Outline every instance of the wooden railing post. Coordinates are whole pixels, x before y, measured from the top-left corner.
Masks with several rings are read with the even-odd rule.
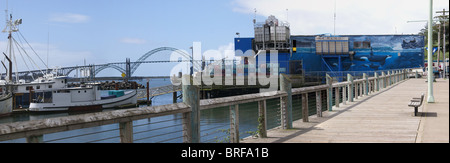
[[[120,137],[121,143],[133,143],[133,122],[131,121],[127,121],[129,122],[123,122],[119,123],[120,135]]]
[[[266,138],[267,136],[267,117],[266,100],[263,100],[258,102],[259,114],[258,123],[259,121],[258,129],[259,137],[262,138]]]
[[[403,79],[404,74],[403,69],[401,70],[399,70],[399,81],[402,81]]]
[[[351,74],[347,74],[347,79],[349,83],[348,94],[348,95],[349,102],[354,102],[354,95],[353,91],[354,89],[353,76]]]
[[[363,78],[365,79],[364,86],[364,92],[365,96],[368,96],[369,92],[369,79],[367,74],[365,73],[363,73]]]
[[[291,79],[284,74],[281,74],[280,77],[280,89],[281,91],[285,91],[287,94],[287,96],[281,97],[280,103],[281,103],[282,114],[281,117],[282,121],[282,125],[283,129],[292,129],[293,118],[292,117],[292,84]]]
[[[322,98],[321,93],[322,95],[321,91],[316,91],[316,105],[317,113],[317,117],[322,117]]]
[[[396,71],[393,71],[394,77],[393,82],[394,84],[398,82],[398,70],[394,70]]]
[[[392,85],[392,72],[390,71],[388,71],[389,80],[388,85],[388,87]]]
[[[379,76],[377,72],[375,72],[374,76],[375,74],[375,81],[374,82],[375,86],[375,90],[378,92],[379,91],[379,87],[380,83],[379,80]]]
[[[393,82],[394,84],[398,82],[397,78],[398,76],[398,72],[399,71],[395,70],[393,72],[394,76],[393,77]]]
[[[382,87],[383,89],[387,87],[386,82],[387,84],[386,79],[386,75],[384,71],[382,73]]]
[[[393,70],[392,73],[392,85],[396,83],[396,78],[397,74],[395,70]]]
[[[335,105],[336,107],[340,107],[340,100],[339,102],[340,98],[340,87],[335,87]]]
[[[346,105],[347,103],[347,85],[344,85],[342,88],[342,94],[343,92],[342,99],[343,99],[342,102],[343,100],[343,105]]]
[[[183,117],[187,118],[183,121],[188,123],[183,123],[184,127],[187,130],[183,130],[184,140],[185,143],[200,143],[200,107],[199,90],[197,86],[190,84],[191,82],[191,76],[189,75],[183,75],[182,85],[183,97],[183,102],[191,107],[191,113],[184,113]]]
[[[359,96],[362,97],[363,97],[364,93],[365,85],[364,87],[365,81],[363,81],[359,83]]]
[[[192,141],[191,134],[192,136],[191,123],[191,112],[185,112],[187,113],[183,113],[182,116],[183,119],[182,119],[183,139],[183,143],[191,143]]]
[[[303,93],[302,96],[302,116],[303,122],[309,122],[309,117],[308,102],[308,93]]]
[[[43,139],[43,135],[32,135],[34,136],[30,136],[26,137],[27,144],[28,143],[44,143]]]
[[[410,73],[410,69],[404,69],[404,70],[403,74],[404,72],[403,76],[404,80],[409,79],[408,75],[406,74]]]
[[[393,71],[394,75],[394,80],[393,78],[394,82],[393,81],[394,84],[398,82],[398,70],[395,70]]]
[[[230,108],[230,143],[239,143],[239,105],[232,105],[228,108]]]
[[[329,111],[332,111],[332,105],[333,107],[332,99],[333,95],[332,97],[333,91],[332,93],[333,86],[332,88],[333,80],[329,74],[326,74],[326,84],[328,85],[327,94],[327,107]]]

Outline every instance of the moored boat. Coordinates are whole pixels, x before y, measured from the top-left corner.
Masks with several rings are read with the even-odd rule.
[[[62,89],[56,89],[52,91],[51,99],[45,101],[30,103],[29,111],[36,112],[61,111],[85,111],[100,110],[106,108],[111,108],[129,104],[137,104],[137,90],[121,91],[120,95],[115,95],[102,98],[100,92],[98,85],[89,85],[85,87],[66,88]]]
[[[5,116],[6,116],[12,113],[12,93],[8,93],[8,94],[1,95],[0,98],[0,117]]]

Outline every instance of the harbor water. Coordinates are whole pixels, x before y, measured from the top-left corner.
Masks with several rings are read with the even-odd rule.
[[[139,120],[133,122],[134,143],[182,143],[182,114],[171,115]],[[119,124],[113,124],[101,126],[43,135],[43,141],[47,143],[116,143],[120,142],[119,131]],[[228,107],[201,110],[200,126],[201,138],[201,142],[212,143],[229,143],[230,113]],[[241,138],[257,135],[258,117],[258,104],[256,102],[239,105],[240,124],[239,129]],[[73,113],[15,113],[10,116],[0,118],[0,123],[8,123],[60,117],[73,115]],[[267,101],[267,121],[268,129],[276,127],[281,124],[280,117],[280,103],[279,99],[271,99]],[[152,98],[152,106],[172,104],[172,94],[167,94]],[[293,96],[293,119],[297,120],[301,118],[301,100],[299,96]],[[171,84],[169,79],[152,79],[150,82],[150,87],[157,87]],[[315,104],[315,93],[310,93],[308,102],[309,108],[309,114],[312,115],[316,113]],[[26,143],[26,138],[5,141],[0,143]],[[146,84],[146,80],[136,81],[141,84]],[[106,109],[102,111],[111,111],[115,109]],[[321,106],[326,106],[326,101]],[[183,102],[179,98],[177,102]],[[139,107],[147,107],[143,105]]]

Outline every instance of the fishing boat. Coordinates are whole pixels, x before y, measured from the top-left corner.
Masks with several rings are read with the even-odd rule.
[[[12,113],[12,93],[6,93],[8,94],[0,95],[0,117],[5,116],[7,116]]]
[[[137,90],[131,90],[127,91],[121,90],[113,91],[109,91],[107,96],[102,97],[99,87],[96,83],[92,85],[83,85],[79,87],[69,88],[55,89],[51,92],[51,96],[45,100],[38,100],[35,102],[30,103],[29,111],[34,112],[64,111],[86,111],[99,110],[107,108],[111,108],[129,104],[137,104]]]
[[[6,93],[7,87],[11,93],[12,103],[12,109],[19,108],[27,108],[32,101],[39,97],[45,97],[49,95],[53,89],[67,88],[67,76],[58,76],[57,69],[54,74],[50,72],[41,70],[42,76],[35,78],[33,74],[31,75],[32,81],[27,81],[23,79],[19,79],[18,73],[16,72],[14,78],[12,59],[23,58],[23,56],[21,57],[15,56],[14,52],[19,52],[20,55],[25,54],[28,56],[29,61],[25,61],[23,62],[26,66],[28,68],[27,62],[31,62],[36,68],[40,69],[38,65],[31,58],[25,50],[24,45],[21,45],[21,42],[17,42],[12,33],[19,32],[18,26],[22,24],[22,19],[18,19],[13,21],[11,14],[6,20],[6,26],[2,32],[4,33],[8,33],[8,42],[6,52],[2,52],[5,58],[9,63],[8,67],[3,61],[0,63],[4,66],[0,68],[6,70],[6,75],[4,79],[0,79],[0,95],[5,95],[6,99],[7,91]],[[26,40],[22,34],[19,35],[19,40]],[[48,71],[49,70],[48,65],[44,64]],[[28,49],[33,49],[30,44],[26,44],[31,47]],[[15,69],[18,69],[17,64],[15,64]],[[8,15],[8,10],[6,10],[6,14]],[[33,53],[40,58],[35,52]],[[12,50],[14,49],[19,49],[16,51]]]
[[[68,77],[64,76],[58,76],[57,69],[54,74],[48,73],[48,64],[44,64],[47,70],[42,70],[36,65],[36,68],[41,70],[41,72],[44,75],[35,79],[32,74],[33,81],[27,83],[24,79],[19,79],[19,75],[16,73],[14,79],[12,71],[13,69],[11,59],[18,57],[13,57],[13,49],[23,49],[13,36],[12,33],[16,32],[20,32],[18,26],[22,23],[22,19],[20,19],[13,21],[11,14],[4,29],[2,32],[8,33],[8,41],[7,54],[3,53],[5,57],[9,62],[9,68],[2,62],[3,66],[7,72],[7,75],[4,80],[0,80],[0,88],[5,87],[9,88],[9,92],[3,91],[7,89],[0,89],[0,103],[1,111],[0,113],[5,114],[11,113],[14,108],[26,108],[30,111],[42,112],[43,111],[84,111],[99,110],[105,108],[109,108],[124,105],[137,103],[137,90],[123,91],[109,91],[112,93],[105,97],[101,97],[101,93],[98,84],[84,84],[79,87],[68,87],[67,81]],[[26,41],[22,34],[19,35],[23,37],[22,39]],[[24,51],[23,54],[29,54]],[[35,53],[37,57],[41,58]],[[31,62],[35,65],[34,61]]]

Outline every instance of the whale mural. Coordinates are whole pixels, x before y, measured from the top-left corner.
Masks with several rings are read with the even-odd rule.
[[[297,52],[293,53],[291,60],[303,60],[303,67],[307,73],[307,71],[371,71],[396,69],[424,67],[424,36],[416,35],[342,35],[338,37],[348,37],[349,54],[337,55],[316,55],[315,36],[310,35],[304,36],[298,35],[300,36],[291,36],[291,40],[296,40],[298,47],[296,47]]]

